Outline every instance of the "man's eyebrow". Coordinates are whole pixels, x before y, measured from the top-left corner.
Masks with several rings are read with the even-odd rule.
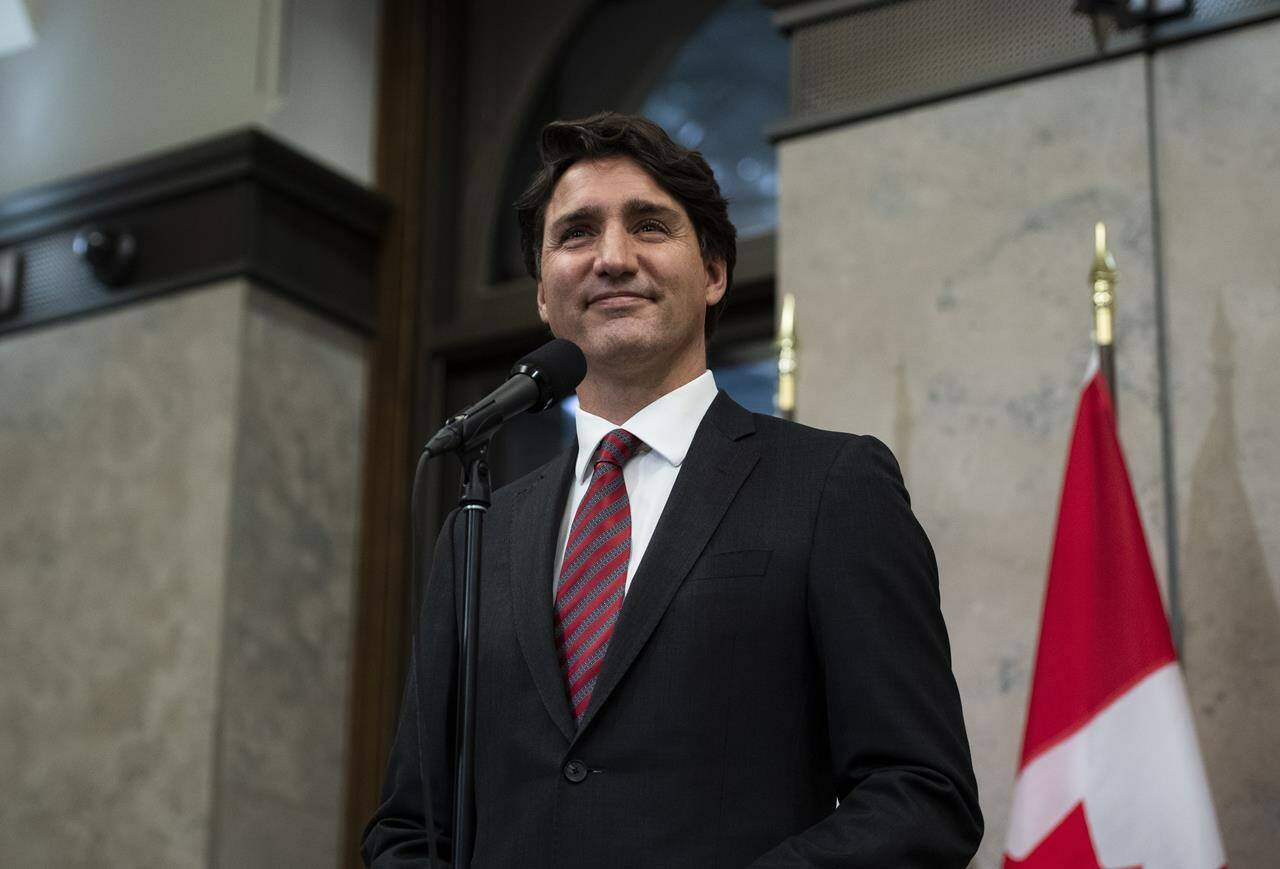
[[[556,218],[550,226],[557,227],[585,220],[590,221],[599,221],[603,215],[604,210],[598,206],[590,205],[577,208],[567,213]]]
[[[677,210],[667,205],[639,198],[628,199],[623,208],[624,214],[629,217],[646,216],[662,216],[670,219],[677,218],[679,214]]]

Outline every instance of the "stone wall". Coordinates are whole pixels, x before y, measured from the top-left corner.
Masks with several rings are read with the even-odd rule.
[[[0,803],[0,863],[7,865],[141,865],[146,854],[162,865],[197,866],[207,844],[224,591],[223,572],[230,500],[241,286],[227,285],[91,320],[0,340],[0,485],[6,506],[0,514],[0,719],[3,723],[0,769],[8,795]]]
[[[1280,358],[1279,151],[1273,132],[1280,124],[1280,26],[1272,22],[1160,51],[1152,61],[1136,56],[988,91],[784,142],[780,147],[779,289],[797,294],[800,355],[799,419],[812,425],[877,434],[898,454],[918,513],[939,554],[943,597],[989,831],[974,865],[1000,866],[1067,443],[1088,354],[1091,313],[1087,283],[1094,220],[1105,220],[1121,271],[1117,305],[1120,429],[1157,572],[1167,584],[1171,552],[1178,563],[1177,607],[1186,617],[1184,660],[1229,858],[1238,865],[1260,865],[1280,847],[1280,763],[1271,722],[1280,711],[1280,629],[1276,600],[1280,549],[1280,418],[1277,414],[1275,360]],[[1158,211],[1153,212],[1151,137],[1155,138]],[[1148,115],[1148,76],[1153,78],[1155,129]],[[1173,449],[1174,480],[1165,474],[1165,446]],[[1162,250],[1163,288],[1157,287],[1157,258]],[[1170,351],[1162,369],[1160,338]],[[1162,376],[1172,401],[1162,401]]]
[[[343,783],[365,362],[358,339],[241,281],[231,281],[0,340],[0,569],[0,722],[0,773],[8,794],[0,804],[0,864],[79,866],[337,866]]]
[[[1183,646],[1186,674],[1229,858],[1238,867],[1274,864],[1280,844],[1280,575],[1280,243],[1280,22],[1160,53],[1154,64],[1155,118],[1167,308],[1172,444],[1185,641]]]

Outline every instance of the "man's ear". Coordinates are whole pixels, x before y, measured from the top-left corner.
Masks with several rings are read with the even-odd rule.
[[[711,258],[704,261],[707,280],[705,291],[706,305],[711,306],[716,304],[724,297],[727,286],[727,270],[724,260],[720,258]]]
[[[545,324],[549,324],[546,305],[544,287],[543,283],[540,279],[537,284],[536,301],[537,309],[540,320]]]

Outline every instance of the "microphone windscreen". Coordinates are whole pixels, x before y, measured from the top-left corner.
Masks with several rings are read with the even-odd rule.
[[[587,363],[584,355],[577,345],[565,339],[554,339],[528,354],[513,366],[511,374],[538,372],[534,378],[541,388],[548,388],[549,394],[540,396],[542,406],[562,400],[572,394],[587,373]]]

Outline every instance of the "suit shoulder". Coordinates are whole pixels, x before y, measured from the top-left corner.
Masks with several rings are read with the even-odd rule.
[[[838,457],[854,462],[887,458],[893,460],[892,450],[874,435],[843,432],[821,429],[763,414],[753,414],[757,432],[768,443],[782,447],[804,451],[810,455],[826,455],[833,461]]]

